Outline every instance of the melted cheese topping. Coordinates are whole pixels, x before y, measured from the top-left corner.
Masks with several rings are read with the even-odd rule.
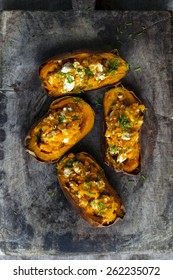
[[[40,150],[45,151],[48,153],[51,152],[56,151],[66,145],[75,143],[78,138],[80,132],[81,126],[83,119],[83,113],[79,107],[77,101],[76,103],[72,103],[65,106],[66,107],[59,108],[55,110],[51,110],[47,116],[38,124],[32,132],[40,148]]]
[[[107,150],[106,154],[110,161],[114,163],[121,169],[125,163],[127,159],[133,160],[138,159],[139,155],[139,131],[143,123],[143,113],[146,107],[137,103],[134,103],[130,105],[126,105],[126,101],[122,94],[119,94],[117,99],[115,103],[113,101],[110,112],[106,118],[106,127],[107,127],[105,135],[107,144]]]
[[[108,193],[104,179],[102,178],[102,174],[103,170],[100,168],[93,162],[87,160],[87,157],[81,161],[78,155],[70,154],[64,158],[62,162],[58,167],[58,175],[61,181],[65,186],[68,191],[77,204],[84,210],[87,215],[95,216],[102,219],[102,224],[109,224],[116,220],[116,212],[118,205],[113,196]]]

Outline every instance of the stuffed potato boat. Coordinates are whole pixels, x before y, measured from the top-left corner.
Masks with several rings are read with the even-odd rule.
[[[140,142],[140,134],[139,132],[143,122],[145,107],[132,91],[127,90],[127,89],[120,85],[111,89],[105,93],[104,100],[104,159],[107,164],[112,167],[116,171],[121,171],[130,174],[136,174],[140,171],[141,167]]]
[[[69,97],[67,96],[54,101],[51,104],[48,112],[34,127],[28,134],[25,139],[25,145],[28,152],[39,160],[46,162],[55,162],[61,158],[66,152],[84,137],[88,134],[93,127],[94,123],[94,112],[90,105],[78,97]]]
[[[93,53],[86,52],[82,53],[72,53],[65,56],[61,55],[55,59],[52,59],[44,63],[40,66],[39,73],[42,83],[43,87],[49,95],[55,96],[61,96],[67,94],[80,93],[85,91],[94,90],[100,88],[104,86],[113,84],[117,82],[123,78],[127,73],[128,69],[128,65],[119,55],[110,52],[100,53]]]
[[[82,216],[86,220],[91,224],[98,227],[109,226],[111,225],[124,216],[125,212],[124,207],[118,195],[114,189],[110,185],[107,179],[103,170],[91,156],[86,153],[82,152],[75,155],[71,153],[63,158],[61,160],[57,165],[58,177],[59,182],[62,189],[67,199],[76,209]]]

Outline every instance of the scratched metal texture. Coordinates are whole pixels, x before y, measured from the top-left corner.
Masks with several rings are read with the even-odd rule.
[[[0,76],[0,239],[1,259],[10,258],[82,258],[109,258],[135,259],[142,258],[172,258],[173,232],[173,121],[172,63],[171,12],[127,12],[105,11],[90,12],[84,11],[48,12],[32,12],[13,11],[0,13],[1,28],[0,39],[2,44],[0,56],[1,61]],[[96,114],[94,128],[88,136],[75,146],[74,151],[87,151],[97,160],[104,169],[108,179],[122,198],[127,212],[123,220],[108,228],[94,228],[80,217],[71,207],[65,198],[57,182],[55,165],[40,163],[24,151],[23,141],[26,134],[35,121],[41,117],[47,110],[52,99],[44,93],[38,75],[38,66],[47,59],[57,54],[69,51],[90,48],[105,50],[111,50],[117,48],[121,56],[129,62],[131,68],[123,83],[136,93],[148,109],[145,114],[145,122],[142,129],[142,172],[135,177],[115,173],[104,164],[101,152],[101,139],[103,110],[102,101],[106,88],[80,95],[94,108]],[[135,71],[139,66],[141,71]]]

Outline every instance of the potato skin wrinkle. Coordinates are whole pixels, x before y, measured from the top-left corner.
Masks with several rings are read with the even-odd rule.
[[[127,73],[129,68],[127,63],[119,55],[110,52],[100,53],[95,53],[83,52],[85,53],[70,54],[66,56],[61,56],[61,55],[57,58],[49,60],[41,65],[39,69],[39,73],[43,88],[44,88],[49,95],[56,97],[74,93],[79,94],[88,91],[97,89],[109,85],[119,82]]]
[[[120,198],[114,189],[110,185],[107,179],[103,170],[97,163],[93,157],[87,153],[83,152],[76,154],[71,153],[67,155],[57,164],[58,180],[61,187],[68,201],[74,206],[78,213],[80,213],[82,217],[94,226],[99,227],[106,227],[112,225],[125,215],[125,210]]]
[[[90,105],[78,97],[71,97],[66,96],[56,100],[51,103],[49,110],[45,116],[30,130],[25,139],[25,143],[26,149],[30,154],[40,161],[52,163],[57,161],[71,148],[90,132],[93,127],[94,123],[94,119],[95,115],[93,110]]]

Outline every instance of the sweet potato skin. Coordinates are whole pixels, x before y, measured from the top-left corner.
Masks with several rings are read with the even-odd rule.
[[[118,53],[109,52],[79,51],[73,52],[75,53],[61,54],[48,60],[40,65],[39,70],[39,74],[43,87],[47,94],[53,96],[57,97],[69,94],[78,94],[89,91],[94,90],[110,85],[114,84],[118,82],[127,74],[129,67],[125,60],[120,57]],[[63,85],[59,85],[62,81],[61,76],[59,74],[63,64],[74,61],[79,61],[83,65],[82,68],[85,71],[78,74],[84,73],[83,74],[82,78],[76,82],[77,72],[75,72],[74,78],[75,84],[76,84],[72,90],[66,91],[63,92]],[[105,61],[103,62],[108,68],[102,67],[104,68],[103,72],[96,73],[97,77],[93,73],[93,71],[90,71],[87,65],[87,59],[92,63],[92,58],[94,62],[98,59],[100,61]],[[67,78],[73,79],[73,74]],[[74,73],[74,68],[70,70]],[[81,70],[80,66],[77,70]],[[104,80],[104,75],[107,77]],[[107,74],[105,70],[105,69],[107,69]],[[66,73],[62,75],[67,75]]]
[[[37,159],[39,161],[50,163],[52,163],[56,162],[70,149],[75,145],[84,137],[91,131],[94,125],[94,120],[95,114],[91,106],[82,99],[78,97],[67,96],[55,100],[51,104],[48,111],[43,118],[39,120],[36,124],[34,124],[30,131],[27,134],[25,138],[24,144],[27,152]],[[57,110],[65,107],[69,105],[70,104],[80,107],[79,108],[82,113],[82,120],[80,125],[80,129],[79,133],[75,136],[76,138],[75,143],[71,144],[70,142],[61,147],[57,147],[56,152],[55,150],[49,153],[47,151],[43,151],[42,152],[40,143],[38,143],[38,139],[34,136],[40,134],[40,130],[38,130],[38,127],[41,127],[44,121],[49,115],[54,113]]]
[[[111,89],[106,92],[104,97],[103,106],[104,110],[103,115],[103,125],[102,146],[102,152],[104,160],[105,163],[109,166],[116,172],[121,172],[128,175],[137,175],[141,170],[141,148],[140,150],[141,142],[141,132],[139,129],[139,140],[136,147],[137,147],[137,152],[138,154],[135,160],[126,160],[125,164],[121,168],[108,156],[107,151],[109,147],[108,146],[107,140],[105,136],[106,131],[107,127],[106,123],[106,119],[110,111],[112,104],[114,98],[114,103],[117,98],[118,94],[121,94],[125,99],[126,105],[129,106],[135,103],[136,103],[143,106],[143,111],[140,115],[144,116],[144,110],[146,109],[139,98],[136,96],[134,92],[128,90],[123,86],[121,84],[117,85],[116,85]]]
[[[103,170],[102,171],[102,179],[104,180],[106,187],[107,192],[114,197],[115,200],[118,205],[117,215],[115,220],[112,223],[108,224],[102,224],[101,220],[99,217],[90,215],[76,203],[66,186],[66,183],[60,174],[61,172],[62,165],[61,160],[57,165],[57,175],[59,184],[64,194],[68,201],[75,209],[80,216],[90,224],[95,227],[107,227],[111,226],[124,217],[125,213],[125,208],[119,196],[115,190],[110,184],[107,179]],[[99,169],[101,168],[92,156],[85,152],[80,152],[82,153],[77,154],[78,158],[82,158],[87,160],[91,163],[94,163],[97,168]]]

